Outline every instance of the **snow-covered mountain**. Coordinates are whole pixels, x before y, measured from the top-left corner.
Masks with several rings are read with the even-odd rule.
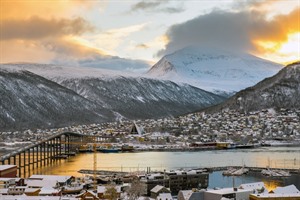
[[[217,111],[229,109],[233,109],[247,111],[253,111],[272,108],[277,110],[281,108],[290,109],[300,109],[300,62],[296,62],[298,63],[291,64],[285,67],[278,73],[272,77],[266,79],[253,86],[239,92],[225,102],[207,110],[209,111]]]
[[[259,58],[249,54],[237,53],[231,53],[233,52],[218,49],[194,47],[192,46],[180,50],[165,56],[149,70],[147,74],[152,77],[160,78],[170,80],[177,82],[183,82],[208,91],[220,94],[232,94],[250,86],[254,85],[265,78],[272,76],[278,72],[282,67],[281,65]]]
[[[75,97],[90,102],[93,106],[90,107],[92,111],[97,107],[109,112],[107,117],[109,121],[114,121],[121,118],[134,119],[157,118],[162,117],[179,115],[198,110],[202,108],[217,104],[225,100],[223,97],[205,91],[187,84],[178,84],[171,81],[129,76],[128,74],[117,75],[115,71],[112,72],[108,70],[92,69],[81,67],[64,67],[52,65],[28,64],[10,64],[0,65],[0,69],[7,69],[14,70],[21,74],[20,70],[27,70],[35,74],[34,75],[55,84],[68,91],[72,91]],[[25,88],[19,91],[21,98],[25,98],[23,94],[26,96],[43,95],[43,103],[47,105],[50,104],[55,108],[53,104],[48,102],[53,100],[55,95],[62,96],[59,94],[55,94],[55,88],[48,93],[31,89],[34,86],[25,86],[29,83],[23,83]],[[12,106],[20,104],[16,99],[10,103],[7,101],[8,106]],[[34,98],[28,98],[28,104],[31,101],[35,102],[39,97]],[[65,118],[72,121],[73,114]],[[39,85],[39,82],[34,83],[35,80],[32,80],[32,84]],[[28,119],[31,119],[30,112],[28,112]],[[12,88],[7,89],[13,94]],[[46,118],[40,117],[46,121],[47,113],[45,113]],[[78,109],[83,105],[78,103]],[[3,79],[3,88],[5,84],[5,79]],[[36,106],[36,110],[42,106]],[[18,96],[10,98],[20,98]],[[61,112],[65,109],[60,108]],[[62,98],[61,101],[67,101]],[[73,99],[70,95],[68,98]],[[30,91],[26,91],[27,87]]]
[[[93,102],[79,95],[73,91],[42,77],[27,71],[17,70],[12,70],[0,68],[0,92],[1,96],[0,101],[0,131],[7,130],[14,130],[30,128],[42,128],[67,126],[75,124],[81,124],[107,121],[115,118],[114,113],[100,105]]]

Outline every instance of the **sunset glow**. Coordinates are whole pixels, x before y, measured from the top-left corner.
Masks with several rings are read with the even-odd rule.
[[[288,63],[299,59],[300,7],[300,0],[276,1],[244,1],[240,4],[233,1],[225,1],[221,3],[217,1],[154,1],[149,3],[142,1],[98,1],[62,0],[49,3],[48,1],[35,1],[1,0],[0,63],[25,61],[47,63],[67,58],[73,60],[105,54],[125,58],[142,60],[153,63],[157,62],[164,54],[173,52],[187,45],[196,44],[202,45],[201,41],[221,41],[216,45],[234,50],[247,52],[280,63]],[[226,21],[209,21],[220,14],[230,18]],[[223,41],[230,43],[230,37],[235,39],[236,46],[224,46]],[[197,30],[189,30],[189,24],[193,24],[192,28],[203,22]],[[240,31],[233,34],[226,35],[229,29]],[[210,34],[202,33],[203,30],[212,30]],[[177,31],[184,26],[188,26],[185,31]],[[239,21],[230,20],[231,15]],[[216,35],[224,32],[224,35]],[[196,34],[194,38],[191,34]],[[239,18],[238,15],[245,17]]]
[[[300,56],[300,33],[296,33],[288,35],[288,39],[287,41],[282,43],[278,42],[267,42],[259,41],[255,43],[262,48],[265,53],[263,53],[259,55],[258,56],[280,63],[286,64],[299,60]]]

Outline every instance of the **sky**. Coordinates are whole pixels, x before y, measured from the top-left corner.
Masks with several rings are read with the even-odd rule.
[[[143,71],[155,63],[163,56],[190,45],[200,45],[226,48],[233,51],[246,52],[276,62],[286,64],[300,59],[300,0],[187,0],[183,1],[177,0],[113,0],[109,1],[99,0],[0,0],[0,63],[17,62],[50,63],[98,67],[130,71]]]

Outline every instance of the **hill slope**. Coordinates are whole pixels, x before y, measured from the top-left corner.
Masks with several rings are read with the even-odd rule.
[[[114,111],[129,119],[135,119],[156,118],[179,115],[190,112],[222,102],[224,98],[202,90],[198,88],[185,84],[177,84],[173,82],[137,77],[138,78],[128,77],[116,77],[111,79],[91,78],[61,79],[56,81],[62,85],[93,101],[105,106],[106,108]]]
[[[249,111],[265,109],[271,108],[278,109],[282,108],[291,109],[300,109],[300,62],[286,66],[277,74],[270,78],[265,79],[256,85],[252,87],[246,89],[239,92],[225,102],[207,110],[214,111],[226,109],[237,109],[245,111]]]
[[[0,68],[0,92],[1,96],[0,101],[0,131],[33,128],[61,127],[76,124],[100,122],[110,120],[115,117],[112,112],[84,98],[73,91],[66,88],[56,83],[27,71],[17,71],[5,70]]]

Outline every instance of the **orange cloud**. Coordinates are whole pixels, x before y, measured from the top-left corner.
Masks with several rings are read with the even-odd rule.
[[[102,52],[97,49],[87,47],[82,44],[71,41],[68,38],[72,36],[78,36],[94,30],[93,26],[79,14],[97,4],[98,8],[105,4],[100,1],[68,0],[57,0],[53,1],[47,0],[43,1],[33,0],[0,0],[0,62],[17,62],[21,61],[32,62],[47,62],[59,56],[64,57],[75,56],[82,56],[94,54],[101,55]]]
[[[94,28],[90,25],[87,21],[82,18],[70,19],[51,19],[47,20],[36,16],[37,17],[31,17],[25,20],[8,19],[3,21],[2,20],[0,34],[1,32],[1,40],[16,39],[39,39],[47,37],[55,37],[63,35],[79,35],[85,32],[90,31]]]
[[[56,18],[63,17],[67,17],[74,14],[82,7],[88,8],[92,6],[92,5],[96,3],[95,1],[73,0],[53,0],[55,1],[47,0],[43,1],[35,0],[0,0],[1,10],[1,19],[14,18],[20,19],[25,19],[32,16],[40,16],[52,18],[55,16]]]

